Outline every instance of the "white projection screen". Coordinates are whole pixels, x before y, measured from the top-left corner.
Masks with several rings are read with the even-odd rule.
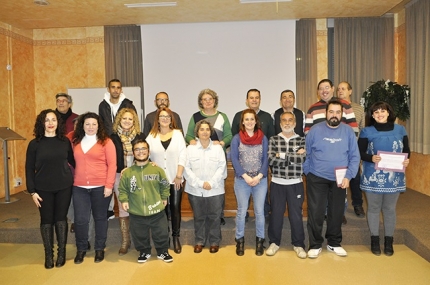
[[[171,109],[180,115],[185,131],[192,114],[198,111],[197,96],[202,89],[209,88],[217,92],[219,99],[218,110],[227,114],[231,124],[235,113],[246,108],[245,102],[247,90],[254,88],[260,90],[262,99],[260,109],[272,113],[280,107],[279,102],[281,90],[290,89],[296,92],[295,57],[295,20],[280,20],[274,21],[233,22],[176,24],[141,25],[142,36],[145,114],[155,110],[154,97],[157,92],[164,91],[169,94]]]

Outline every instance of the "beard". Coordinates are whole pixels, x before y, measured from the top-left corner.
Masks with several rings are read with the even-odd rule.
[[[294,131],[294,127],[286,128],[288,127],[282,127],[281,130],[282,128],[282,132],[289,133],[293,132]]]
[[[326,120],[328,125],[332,127],[336,127],[340,124],[340,120],[336,117],[333,117],[328,120]]]
[[[149,156],[145,157],[147,158],[141,159],[135,158],[135,161],[140,162],[147,162],[149,160]]]

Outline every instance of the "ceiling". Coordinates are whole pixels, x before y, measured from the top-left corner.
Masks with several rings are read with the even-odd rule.
[[[19,29],[34,29],[80,27],[134,24],[190,23],[201,22],[244,21],[312,18],[361,17],[381,16],[387,13],[394,13],[400,11],[409,0],[294,0],[290,2],[241,4],[239,0],[176,0],[177,7],[126,8],[124,4],[138,3],[170,2],[176,1],[173,0],[46,0],[51,4],[47,6],[34,5],[33,0],[0,0],[0,6],[3,10],[0,14],[0,21]]]

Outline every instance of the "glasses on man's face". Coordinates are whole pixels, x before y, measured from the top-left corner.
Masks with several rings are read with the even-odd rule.
[[[59,103],[66,103],[69,101],[66,99],[57,99],[56,102]]]
[[[158,102],[162,102],[160,103],[166,102],[166,103],[170,100],[168,99],[164,99],[160,98],[155,100]]]
[[[321,87],[317,90],[322,91],[331,89],[331,86],[324,86],[326,87]]]
[[[171,116],[167,115],[161,115],[160,114],[159,119],[166,119],[166,120],[171,118]]]
[[[134,152],[143,152],[148,150],[148,148],[144,147],[140,148],[136,148],[135,147]]]

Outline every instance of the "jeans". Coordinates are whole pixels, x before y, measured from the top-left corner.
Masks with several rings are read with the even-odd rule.
[[[261,178],[260,183],[255,186],[249,186],[244,179],[235,177],[234,185],[234,189],[238,206],[237,210],[236,221],[236,231],[235,235],[237,239],[244,237],[245,225],[245,219],[248,206],[248,202],[251,194],[252,195],[254,207],[254,212],[256,219],[256,237],[263,238],[264,240],[265,234],[265,222],[264,207],[267,191],[267,178]]]
[[[222,207],[224,200],[224,194],[216,195],[217,196],[204,197],[189,195],[188,196],[193,212],[194,216],[195,240],[195,245],[204,245],[208,239],[210,246],[214,245],[219,246],[221,239],[221,229],[220,220],[222,211]]]
[[[95,235],[94,250],[104,250],[106,243],[108,226],[107,213],[111,197],[104,197],[104,186],[93,188],[85,188],[74,186],[73,189],[74,218],[75,222],[75,235],[77,250],[80,251],[87,251],[88,235],[88,231],[91,212],[93,216],[95,225]]]

